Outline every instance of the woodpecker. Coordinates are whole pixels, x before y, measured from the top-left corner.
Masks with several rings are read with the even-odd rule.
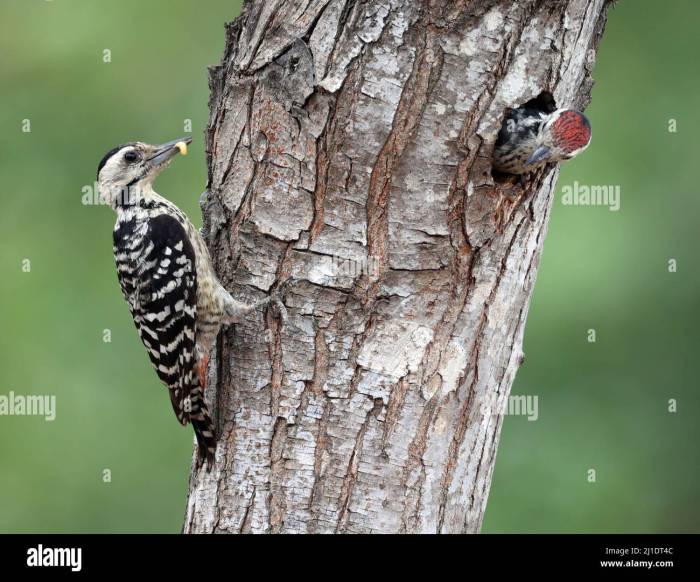
[[[498,135],[493,154],[493,168],[501,172],[520,175],[534,170],[550,162],[557,162],[573,158],[587,148],[591,139],[591,127],[589,121],[582,113],[569,109],[558,109],[550,113],[530,107],[520,107],[509,112]]]
[[[230,324],[273,301],[284,318],[286,312],[278,292],[249,305],[234,299],[217,279],[209,253],[200,233],[177,206],[154,191],[152,185],[155,179],[179,152],[185,154],[191,138],[184,138],[159,145],[132,142],[117,146],[108,152],[99,163],[97,177],[101,199],[116,211],[117,218],[113,233],[113,248],[119,282],[141,340],[160,379],[168,389],[175,415],[181,424],[192,423],[198,445],[199,459],[205,459],[210,470],[217,446],[215,431],[204,397],[205,379],[210,350],[221,326]]]

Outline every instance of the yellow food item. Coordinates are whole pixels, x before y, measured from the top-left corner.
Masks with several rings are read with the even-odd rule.
[[[188,154],[187,153],[187,145],[184,141],[180,141],[175,144],[175,146],[183,156]]]

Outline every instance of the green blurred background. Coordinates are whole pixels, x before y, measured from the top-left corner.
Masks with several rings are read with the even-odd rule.
[[[34,417],[0,417],[0,532],[177,532],[181,527],[191,451],[191,430],[179,428],[136,334],[117,285],[111,249],[112,211],[105,207],[82,205],[83,188],[93,185],[98,159],[113,145],[136,138],[156,142],[180,136],[188,119],[195,139],[190,157],[179,160],[157,185],[198,222],[198,196],[206,183],[202,136],[208,114],[206,65],[220,62],[225,24],[239,12],[239,2],[228,0],[188,1],[0,0],[1,139],[0,170],[3,185],[0,224],[2,393],[57,395],[57,419],[51,423]],[[484,528],[485,532],[700,532],[697,374],[700,280],[697,269],[699,199],[696,184],[699,80],[697,62],[698,2],[626,1],[612,9],[595,70],[596,85],[588,112],[594,128],[594,143],[584,156],[564,166],[526,332],[526,359],[512,393],[539,396],[539,420],[506,417]],[[620,185],[621,211],[561,205],[561,187],[572,183]],[[678,412],[668,413],[668,399],[677,398]],[[678,273],[668,273],[668,259],[677,259]],[[589,328],[597,330],[597,343],[586,342]],[[668,133],[669,118],[677,120],[677,133]],[[588,483],[587,470],[596,469],[597,482]],[[31,272],[22,272],[22,260],[31,260]],[[21,131],[24,119],[31,121],[31,133]],[[111,50],[111,63],[103,62],[104,49]],[[111,482],[103,482],[103,470],[111,470]],[[111,342],[103,342],[104,329],[111,330]]]

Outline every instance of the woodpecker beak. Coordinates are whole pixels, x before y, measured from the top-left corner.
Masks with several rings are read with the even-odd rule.
[[[551,157],[551,151],[549,147],[543,146],[539,146],[533,153],[526,161],[525,164],[526,166],[533,165],[546,161]]]
[[[192,142],[192,138],[188,137],[184,137],[156,146],[151,156],[147,161],[150,161],[154,167],[159,167],[164,165],[173,157],[180,152],[185,153],[186,151],[186,147],[182,148],[182,144],[188,145]]]

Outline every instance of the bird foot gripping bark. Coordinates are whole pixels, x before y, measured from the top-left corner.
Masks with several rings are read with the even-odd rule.
[[[280,284],[277,288],[272,291],[270,296],[267,301],[272,305],[275,312],[283,324],[287,323],[288,316],[288,312],[285,305],[282,300],[283,297],[292,281],[292,279],[288,278]]]
[[[286,307],[279,296],[274,296],[270,298],[270,302],[276,314],[280,319],[283,324],[287,321],[288,317],[288,313]]]
[[[285,324],[288,318],[288,313],[286,307],[282,301],[282,297],[286,291],[292,279],[288,279],[276,288],[272,290],[269,296],[259,301],[248,305],[237,302],[231,299],[227,307],[228,311],[227,318],[222,325],[229,325],[236,322],[241,317],[243,313],[248,313],[253,311],[257,308],[271,306],[276,316]],[[197,360],[196,369],[199,385],[204,390],[206,387],[206,378],[209,361],[209,354],[204,354]]]

